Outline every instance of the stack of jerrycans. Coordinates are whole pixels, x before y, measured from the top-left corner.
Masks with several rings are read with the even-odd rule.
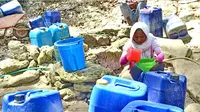
[[[60,40],[64,40],[70,37],[69,28],[67,24],[63,23],[55,23],[49,27],[49,29],[51,32],[53,37],[54,49],[55,57],[57,62],[61,62],[60,54],[59,53],[57,49],[55,44],[57,43],[54,43]]]
[[[145,83],[147,85],[148,89],[148,101],[149,101],[166,104],[176,106],[181,108],[184,109],[185,99],[185,98],[187,87],[186,88],[187,82],[186,77],[183,75],[172,74],[171,72],[153,71],[149,72],[147,72],[145,73],[143,83]]]

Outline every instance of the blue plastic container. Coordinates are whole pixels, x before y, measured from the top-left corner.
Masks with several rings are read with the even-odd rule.
[[[61,59],[62,63],[63,66],[65,71],[68,72],[72,72],[83,69],[86,65],[84,51],[83,42],[84,38],[69,38],[69,39],[57,41],[54,45],[57,47],[58,51],[60,54]]]
[[[184,108],[186,92],[187,88],[186,86],[187,80],[185,76],[183,75],[172,75],[172,73],[168,72],[155,71],[153,72],[154,71],[145,73],[143,83],[145,83],[147,85],[148,89],[148,101],[156,102],[158,103],[162,103],[179,107],[183,109]]]
[[[32,29],[41,27],[45,27],[44,22],[41,16],[38,16],[38,17],[30,19],[29,22]]]
[[[149,31],[155,36],[159,37],[163,37],[163,30],[162,15],[162,10],[161,8],[157,8],[148,6],[145,8],[140,10],[140,21],[145,23],[149,28]]]
[[[57,62],[61,62],[60,55],[58,51],[56,45],[55,47],[55,42],[59,40],[63,40],[69,38],[70,37],[69,28],[67,24],[63,23],[56,23],[52,25],[49,27],[49,28],[52,33],[54,45],[54,51],[55,57]]]
[[[44,27],[39,27],[41,28],[36,28],[30,31],[29,35],[30,39],[32,45],[37,45],[35,46],[41,47],[46,45],[53,46],[52,36],[51,32],[48,28]]]
[[[47,28],[48,27],[50,26],[54,23],[58,23],[56,22],[60,23],[61,19],[60,12],[58,11],[45,11],[44,14],[44,22]]]
[[[136,100],[138,101],[133,101],[131,102],[123,108],[121,112],[184,112],[181,108],[174,106],[163,104],[152,102],[140,100]]]
[[[17,0],[13,0],[9,2],[4,4],[4,5],[1,6],[1,8],[3,12],[4,16],[15,14],[19,14],[24,13],[22,8],[20,4]]]
[[[63,40],[69,38],[70,37],[69,28],[67,24],[63,23],[56,23],[52,25],[49,27],[49,28],[52,33],[53,37],[53,42],[55,42],[59,40]]]
[[[103,76],[102,79],[104,79],[108,81],[108,85],[106,85],[96,84],[93,88],[90,99],[89,111],[87,112],[119,112],[130,102],[136,100],[146,100],[147,98],[147,94],[146,96],[147,90],[147,86],[144,84],[143,83],[131,80],[129,80],[118,77],[107,75]]]
[[[22,91],[5,95],[3,98],[2,103],[2,112],[64,112],[62,104],[60,95],[58,91],[52,90],[28,90],[26,91]]]

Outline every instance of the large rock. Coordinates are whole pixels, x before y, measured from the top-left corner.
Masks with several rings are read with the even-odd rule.
[[[40,65],[46,62],[48,62],[52,60],[54,53],[54,47],[52,46],[53,47],[47,46],[42,46],[40,49],[40,53],[37,59],[38,64]]]
[[[56,71],[60,76],[63,81],[75,83],[91,82],[95,82],[98,79],[107,74],[111,71],[110,70],[106,68],[96,64],[87,63],[87,64],[86,68],[75,72],[70,72],[72,73],[65,72],[65,71],[61,65],[60,67],[56,69]]]
[[[13,72],[24,68],[28,67],[29,63],[30,62],[26,60],[24,61],[20,61],[13,59],[7,59],[0,62],[0,71],[4,74],[11,72]]]
[[[97,62],[97,54],[106,50],[105,49],[104,47],[99,47],[97,48],[90,49],[88,50],[90,51],[86,52],[85,56],[86,55],[85,57],[87,62],[88,61],[95,63]]]
[[[32,70],[28,70],[30,71],[27,71],[23,73],[20,75],[15,76],[11,77],[10,77],[8,81],[2,81],[0,85],[3,87],[14,87],[25,84],[28,84],[38,79],[39,77],[40,76],[38,71]]]
[[[191,57],[192,53],[191,49],[189,48],[185,45],[184,44],[182,41],[183,40],[177,39],[171,39],[157,38],[158,40],[159,45],[160,43],[161,48],[165,55],[165,58],[174,57]]]
[[[75,93],[70,89],[66,88],[64,89],[63,89],[59,91],[62,98],[66,96],[66,95],[70,95],[68,96],[73,95],[75,96]]]
[[[175,73],[179,74],[183,74],[184,75],[187,77],[187,88],[189,92],[191,97],[194,97],[192,98],[199,102],[200,100],[200,90],[198,89],[200,85],[199,82],[200,82],[199,78],[200,68],[199,70],[200,64],[196,63],[196,61],[193,61],[189,59],[171,59],[173,60],[168,60],[167,62],[172,64],[175,69]]]
[[[111,40],[112,41],[114,41],[119,38],[118,37],[122,38],[123,37],[129,37],[130,30],[130,26],[124,26],[120,27],[112,26],[108,26],[106,27],[92,30],[88,32],[84,32],[81,34],[85,39],[84,43],[85,42],[89,47],[89,48],[98,47],[96,46],[101,46],[110,45]]]
[[[185,108],[184,112],[200,112],[200,104],[196,103],[193,103],[189,105]]]
[[[85,39],[84,42],[85,43],[87,44],[89,48],[92,48],[97,46],[97,40],[94,36],[93,34],[89,34],[85,33],[86,34],[82,34],[82,35],[84,38]]]
[[[103,46],[110,45],[110,41],[111,41],[109,37],[110,36],[105,35],[101,35],[96,37],[97,38],[97,42],[99,46]]]
[[[110,48],[108,48],[101,52],[97,54],[97,62],[103,66],[110,69],[114,71],[119,70],[121,67],[120,63],[119,65],[119,60],[121,56],[122,52],[122,50],[121,50],[123,46],[128,39],[129,38],[125,38],[121,39],[113,43],[112,44]]]
[[[27,47],[27,51],[28,51],[30,56],[29,59],[33,59],[33,60],[37,61],[38,55],[39,57],[40,52],[37,46],[29,45],[25,46]]]
[[[122,48],[124,45],[129,39],[130,38],[124,38],[120,39],[116,41],[111,44],[110,48],[115,48],[123,50],[122,49]]]
[[[81,92],[91,92],[94,85],[93,83],[93,85],[85,83],[81,83],[83,84],[74,84],[74,90]]]
[[[8,44],[9,51],[11,52],[11,57],[16,59],[19,60],[24,61],[22,60],[27,60],[29,56],[29,54],[27,50],[26,46],[19,41],[10,41]]]
[[[120,63],[119,65],[119,60],[122,53],[122,51],[116,48],[112,48],[112,49],[105,50],[105,51],[98,54],[97,55],[97,59],[98,63],[105,67],[110,69],[114,71],[120,69],[121,67]]]
[[[92,34],[88,33],[86,34],[82,34],[85,39],[84,41],[89,47],[90,48],[96,47],[99,46],[104,46],[109,45],[111,40],[110,41],[109,35],[103,34]]]

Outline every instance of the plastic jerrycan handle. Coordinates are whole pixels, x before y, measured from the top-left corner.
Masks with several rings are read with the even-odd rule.
[[[135,91],[137,91],[139,88],[139,86],[131,83],[129,84],[124,84],[119,82],[115,82],[117,83],[114,83],[114,86],[122,87],[128,89]]]
[[[158,71],[156,71],[156,73],[160,74],[164,74],[162,75],[164,79],[164,76],[166,79],[167,77],[168,81],[171,75],[170,72]]]
[[[42,92],[44,90],[37,90],[33,91],[27,92],[26,97],[28,97],[32,94],[39,93],[37,92]]]
[[[139,106],[135,108],[132,112],[152,112],[152,111],[145,109],[148,108],[152,110],[153,110],[153,109],[162,111],[166,112],[170,111],[171,112],[170,109],[166,108],[164,109],[157,107],[155,107],[152,105],[153,106],[147,105],[143,106]]]
[[[41,27],[40,30],[45,31],[46,31],[46,28],[45,27]]]
[[[160,71],[156,71],[156,73],[161,74],[166,74],[168,76],[172,75],[168,72]]]

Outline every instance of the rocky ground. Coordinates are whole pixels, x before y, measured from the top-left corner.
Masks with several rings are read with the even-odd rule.
[[[66,112],[87,112],[88,106],[88,100],[90,97],[91,92],[96,80],[106,74],[118,75],[123,68],[119,65],[118,61],[122,51],[122,47],[129,37],[130,27],[125,24],[122,24],[122,17],[117,2],[113,0],[50,0],[46,1],[34,0],[35,1],[27,0],[26,2],[18,0],[22,3],[26,12],[26,16],[22,21],[28,24],[28,18],[43,14],[44,11],[50,9],[55,9],[61,11],[62,17],[62,21],[68,24],[70,28],[70,34],[73,36],[83,36],[85,39],[85,45],[84,45],[87,64],[86,69],[72,73],[65,72],[61,65],[55,62],[53,50],[53,47],[46,46],[39,49],[30,45],[26,38],[20,39],[12,36],[12,30],[9,31],[6,37],[6,44],[1,41],[0,54],[0,74],[5,74],[26,68],[37,67],[41,67],[36,70],[30,70],[10,76],[10,74],[0,79],[0,98],[2,98],[5,94],[21,90],[38,88],[36,89],[54,89],[59,90],[62,98],[63,106]],[[167,63],[173,67],[174,72],[185,75],[188,79],[187,90],[187,94],[185,108],[185,112],[196,112],[200,111],[199,106],[200,101],[199,90],[199,78],[200,66],[199,62],[200,50],[199,48],[200,44],[199,34],[200,35],[200,0],[179,0],[179,2],[168,0],[148,0],[148,5],[161,7],[163,11],[163,18],[164,18],[172,13],[178,12],[179,17],[186,23],[189,33],[192,38],[191,42],[187,44],[183,44],[181,40],[172,40],[160,38],[159,41],[166,58],[175,58],[167,60]]]

